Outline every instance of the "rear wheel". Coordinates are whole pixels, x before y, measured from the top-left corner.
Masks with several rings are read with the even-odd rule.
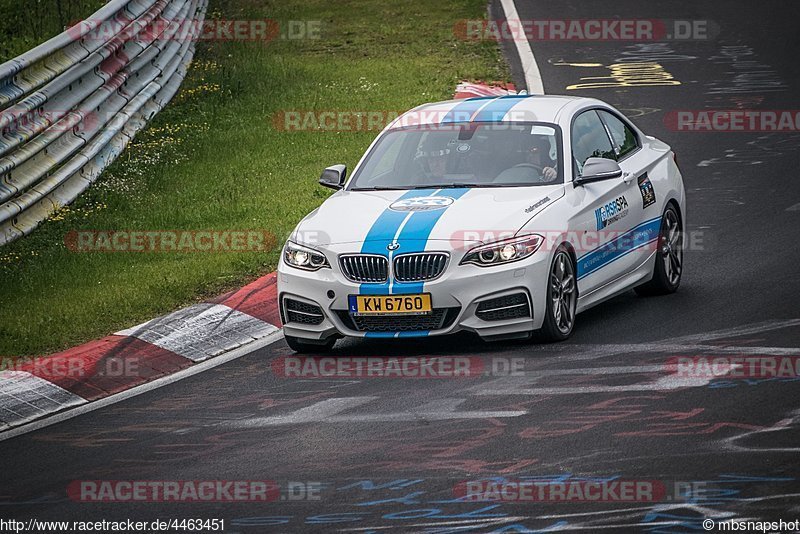
[[[663,295],[673,293],[677,290],[680,284],[683,266],[683,235],[682,226],[677,211],[671,203],[666,208],[662,217],[653,276],[651,281],[635,288],[636,293],[643,296],[656,295]]]
[[[294,351],[298,353],[322,353],[329,352],[333,347],[336,341],[336,337],[331,337],[326,340],[318,342],[314,342],[293,336],[285,335],[285,339],[289,347]]]
[[[571,334],[574,327],[577,304],[577,289],[576,270],[572,257],[563,243],[557,250],[552,263],[548,279],[545,315],[543,325],[539,333],[541,338],[546,341],[561,341],[567,339]]]

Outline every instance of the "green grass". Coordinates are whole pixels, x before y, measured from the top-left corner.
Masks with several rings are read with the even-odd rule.
[[[68,26],[78,20],[86,18],[105,4],[106,0],[0,0],[0,64],[17,56],[44,41],[62,32]]]
[[[252,0],[211,0],[209,16],[226,19],[312,20],[321,22],[321,39],[277,40],[267,43],[221,42],[200,44],[193,68],[180,93],[100,179],[77,202],[25,238],[0,249],[0,355],[46,354],[104,335],[244,283],[275,268],[282,240],[305,214],[321,203],[329,193],[315,183],[323,167],[342,162],[353,168],[376,132],[278,132],[272,125],[274,114],[286,110],[403,110],[428,101],[447,99],[460,79],[507,80],[508,71],[495,44],[460,41],[452,33],[457,19],[485,17],[485,0],[413,0],[401,2],[302,0],[259,2]],[[133,229],[265,229],[280,238],[273,250],[265,253],[79,253],[68,251],[63,239],[70,230],[110,230]]]

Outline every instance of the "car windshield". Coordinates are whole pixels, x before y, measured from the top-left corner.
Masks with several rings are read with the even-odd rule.
[[[348,186],[348,190],[371,190],[458,187],[502,187],[547,185],[563,182],[561,146],[558,126],[552,124],[512,122],[474,123],[454,123],[397,129],[386,132],[373,147]]]

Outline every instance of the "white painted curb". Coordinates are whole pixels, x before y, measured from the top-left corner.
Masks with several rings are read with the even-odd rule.
[[[513,39],[520,59],[527,88],[529,94],[545,94],[542,78],[538,65],[529,42],[527,39],[518,36]],[[517,27],[521,28],[521,24],[514,0],[501,0],[501,4],[505,15],[506,21],[510,21],[517,24]]]
[[[8,430],[0,432],[0,442],[21,435],[62,422],[92,411],[159,388],[195,375],[246,355],[254,351],[272,344],[283,339],[283,329],[277,329],[265,336],[250,342],[226,353],[217,356],[186,368],[180,371],[140,385],[110,396],[80,405],[75,408],[60,412]]]

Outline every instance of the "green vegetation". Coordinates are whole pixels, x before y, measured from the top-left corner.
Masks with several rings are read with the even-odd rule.
[[[285,29],[289,21],[319,21],[319,39],[277,39],[270,42],[207,42],[200,45],[190,74],[178,96],[151,124],[108,171],[81,198],[30,235],[0,250],[0,355],[44,354],[99,337],[244,283],[275,268],[281,244],[296,222],[329,194],[315,183],[323,167],[339,162],[353,167],[377,132],[281,132],[272,125],[275,114],[288,110],[404,110],[424,102],[450,98],[460,79],[506,80],[509,74],[494,43],[463,41],[452,32],[457,19],[485,18],[486,0],[409,0],[402,2],[303,0],[255,2],[248,0],[211,0],[208,17],[223,19],[274,19]],[[64,243],[70,230],[95,230],[218,230],[259,229],[269,231],[279,239],[270,252],[184,253],[73,253]]]
[[[88,17],[107,2],[103,0],[0,0],[0,64],[15,57],[63,31],[75,21]]]

